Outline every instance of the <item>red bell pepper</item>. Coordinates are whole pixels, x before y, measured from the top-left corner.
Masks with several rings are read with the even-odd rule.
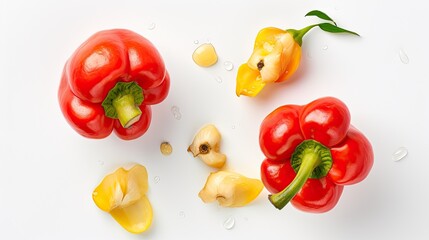
[[[146,132],[151,122],[151,105],[159,103],[165,99],[169,91],[170,79],[161,56],[152,43],[145,38],[131,31],[123,29],[104,30],[93,35],[78,48],[66,63],[63,72],[58,94],[59,101],[62,112],[69,124],[80,134],[85,137],[98,139],[107,137],[114,129],[116,134],[122,139],[127,140],[138,138]]]
[[[281,209],[290,201],[297,208],[304,211],[318,213],[329,211],[336,205],[342,193],[344,185],[354,184],[360,182],[368,175],[373,164],[373,151],[370,143],[362,133],[350,125],[350,113],[345,104],[336,98],[327,97],[316,100],[304,106],[292,105],[284,105],[271,112],[263,121],[260,128],[259,142],[262,151],[266,157],[261,166],[261,178],[265,186],[272,194],[268,198],[276,208]]]

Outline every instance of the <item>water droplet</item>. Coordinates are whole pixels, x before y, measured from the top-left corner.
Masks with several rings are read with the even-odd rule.
[[[154,179],[155,184],[159,183],[160,181],[160,177],[159,176],[155,176]]]
[[[152,22],[153,23],[150,23],[147,29],[150,30],[154,30],[156,27],[156,23]]]
[[[181,118],[181,113],[180,112],[177,112],[173,113],[174,118],[178,120],[182,119]]]
[[[232,129],[235,129],[237,127],[234,125],[232,125]]]
[[[177,106],[172,106],[171,109],[171,111],[175,112],[176,111],[180,111],[180,108]]]
[[[306,55],[308,59],[312,59],[312,56],[310,52],[307,52]]]
[[[176,120],[180,120],[181,118],[180,108],[176,106],[172,106],[171,109],[171,113],[172,111],[173,116]]]
[[[231,216],[232,217],[230,217],[224,221],[223,225],[225,229],[230,230],[233,228],[234,228],[235,224],[235,218]]]
[[[167,156],[171,154],[173,149],[172,150],[172,146],[167,142],[162,142],[160,146],[160,150],[163,155]]]
[[[327,50],[328,48],[327,44],[326,46],[325,44],[322,48],[323,50]]]
[[[186,217],[186,215],[184,211],[179,211],[179,217],[184,218]]]
[[[216,82],[220,83],[224,82],[223,81],[222,77],[218,76],[215,77]]]
[[[198,40],[194,40],[193,43],[195,44],[199,44],[199,41]]]
[[[229,71],[233,70],[234,66],[232,62],[228,61],[226,61],[225,60],[224,65],[225,70]]]
[[[399,57],[402,63],[407,64],[409,63],[409,58],[405,51],[402,49],[400,49],[399,52]]]
[[[408,155],[408,151],[405,147],[401,147],[399,148],[393,153],[392,158],[393,161],[399,161],[406,157]]]
[[[94,196],[97,196],[98,194],[99,193],[95,191],[91,194]]]

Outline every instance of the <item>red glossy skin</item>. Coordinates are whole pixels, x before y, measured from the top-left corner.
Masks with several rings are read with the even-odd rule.
[[[261,165],[261,179],[269,192],[273,193],[277,193],[287,187],[289,183],[293,180],[296,175],[290,163],[286,161],[281,162],[279,161],[274,161],[269,159],[265,159]]]
[[[68,123],[81,135],[90,138],[106,138],[114,129],[119,138],[126,140],[138,138],[146,132],[151,122],[151,105],[159,103],[167,97],[170,85],[170,79],[161,56],[153,45],[145,38],[131,31],[123,29],[113,29],[99,32],[93,35],[78,48],[67,62],[64,69],[58,95],[61,109]],[[104,110],[101,104],[111,89],[120,81],[125,82],[135,81],[143,90],[144,102],[138,107],[143,111],[140,120],[127,129],[123,128],[116,119],[107,118],[104,114]]]
[[[301,108],[300,106],[292,105],[286,105],[276,109],[265,118],[261,126],[259,140],[261,149],[268,159],[281,161],[291,156],[296,147],[304,140],[299,123],[296,119],[298,119]]]
[[[373,152],[371,144],[368,140],[360,131],[353,127],[351,127],[348,132],[346,138],[339,144],[331,148],[331,152],[333,160],[333,165],[327,176],[335,183],[339,185],[349,185],[357,183],[366,178],[370,171],[373,165]]]
[[[292,205],[299,209],[303,211],[314,213],[321,213],[326,212],[334,208],[338,202],[340,198],[343,191],[344,186],[337,185],[325,177],[318,179],[308,179],[302,189],[295,196],[291,201]]]
[[[336,98],[328,97],[319,99],[308,104],[303,109],[299,119],[301,129],[305,139],[313,139],[321,143],[327,147],[331,147],[343,140],[349,128],[350,122],[350,114],[345,104]]]
[[[348,109],[340,100],[330,97],[324,97],[316,100],[304,106],[286,105],[276,109],[265,118],[261,125],[259,138],[261,150],[267,158],[261,163],[261,178],[267,190],[273,193],[279,192],[288,186],[297,175],[291,166],[290,159],[296,147],[305,139],[314,139],[331,149],[333,165],[326,176],[319,179],[309,179],[290,202],[297,208],[306,212],[320,213],[328,211],[335,207],[343,191],[343,185],[355,184],[363,180],[368,174],[373,164],[373,153],[371,145],[364,135],[350,125],[350,115]]]

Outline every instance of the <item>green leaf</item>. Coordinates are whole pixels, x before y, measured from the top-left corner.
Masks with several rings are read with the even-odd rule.
[[[333,19],[331,18],[326,14],[318,10],[314,10],[309,12],[304,16],[308,17],[306,16],[315,16],[321,18],[321,19],[333,22],[335,25],[335,26],[337,25]]]
[[[346,33],[355,35],[360,36],[358,33],[344,29],[330,23],[320,23],[322,24],[318,24],[318,25],[323,31],[333,33]]]

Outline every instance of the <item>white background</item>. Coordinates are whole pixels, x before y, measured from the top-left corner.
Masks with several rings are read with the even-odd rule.
[[[417,0],[399,1],[272,1],[207,1],[46,1],[0,0],[0,127],[0,239],[206,239],[210,240],[275,238],[290,239],[423,239],[428,235],[427,216],[429,212],[428,167],[429,98],[427,93],[429,41],[425,19],[427,4]],[[223,135],[222,149],[228,156],[227,168],[251,177],[259,178],[259,167],[263,157],[258,144],[259,124],[268,113],[283,104],[305,104],[317,98],[330,95],[342,99],[349,107],[353,122],[373,143],[375,161],[372,171],[366,180],[357,185],[346,187],[336,208],[326,214],[311,214],[300,211],[289,205],[279,212],[266,199],[266,189],[250,206],[234,209],[219,208],[216,204],[203,204],[197,195],[211,169],[185,152],[195,133],[203,124],[214,123]],[[72,130],[61,114],[57,100],[57,91],[63,65],[74,49],[96,31],[113,28],[127,28],[142,34],[155,44],[164,58],[172,81],[170,93],[165,101],[153,107],[152,126],[143,137],[133,141],[121,141],[114,135],[102,140],[85,139]],[[301,67],[290,82],[267,87],[257,98],[235,97],[235,78],[237,67],[251,55],[255,35],[262,27],[301,28],[319,21],[313,17],[304,18],[305,13],[316,8],[327,13],[341,26],[360,33],[361,37],[329,34],[314,28],[304,39]],[[148,169],[150,189],[148,195],[154,209],[154,221],[149,231],[139,235],[130,234],[123,229],[106,213],[98,209],[92,201],[91,193],[105,175],[119,167],[135,162],[145,165]],[[190,58],[198,43],[212,42],[219,56],[219,62],[211,68],[199,68]],[[173,154],[167,157],[160,155],[159,144],[165,140],[173,144]],[[407,147],[409,154],[402,161],[394,162],[391,155],[400,147]],[[226,231],[222,223],[230,216],[235,217],[235,228]],[[174,105],[180,108],[181,118],[176,120],[170,110]],[[408,55],[409,64],[403,63],[398,55],[401,50]],[[236,67],[231,71],[225,71],[223,64],[230,60]]]

